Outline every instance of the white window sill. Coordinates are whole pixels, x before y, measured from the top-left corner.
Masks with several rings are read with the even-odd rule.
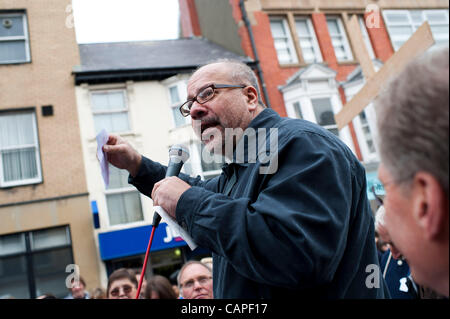
[[[18,181],[11,182],[5,183],[4,182],[0,183],[0,188],[9,188],[21,186],[25,186],[38,184],[42,183],[42,179],[40,178],[38,179],[33,179]]]

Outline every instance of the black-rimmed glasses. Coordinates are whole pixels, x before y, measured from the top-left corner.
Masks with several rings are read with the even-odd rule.
[[[116,297],[120,295],[120,289],[122,289],[123,290],[125,294],[129,294],[132,290],[132,286],[128,285],[123,285],[122,287],[118,287],[112,290],[110,293],[111,296]]]
[[[247,85],[239,85],[217,84],[212,84],[202,89],[193,99],[188,99],[185,103],[181,105],[179,109],[182,115],[185,117],[189,116],[191,108],[194,102],[201,104],[205,103],[213,98],[217,89],[221,89],[228,88],[232,89],[235,88],[245,88]]]

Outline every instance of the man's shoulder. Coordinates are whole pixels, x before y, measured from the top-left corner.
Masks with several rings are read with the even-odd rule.
[[[349,147],[336,135],[324,128],[314,123],[302,119],[282,118],[277,125],[278,130],[279,150],[294,148],[303,153],[313,152],[322,154],[324,156],[346,162],[354,169],[361,164],[360,163]]]
[[[348,148],[343,141],[337,136],[328,130],[316,124],[302,119],[282,118],[279,122],[277,126],[279,137],[289,140],[292,140],[303,143],[307,140],[314,140],[315,143],[324,144],[334,145],[340,148]]]

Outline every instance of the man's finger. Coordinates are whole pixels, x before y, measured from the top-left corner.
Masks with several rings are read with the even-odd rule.
[[[151,195],[151,197],[154,201],[156,198],[156,191],[161,184],[161,183],[163,180],[161,181],[156,183],[153,188]]]
[[[113,154],[121,153],[125,152],[127,147],[125,144],[113,145],[106,145],[106,143],[103,147],[103,151],[108,153]]]

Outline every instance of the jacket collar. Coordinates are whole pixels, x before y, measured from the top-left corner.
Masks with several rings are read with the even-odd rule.
[[[238,142],[234,151],[232,161],[228,160],[222,167],[223,171],[228,175],[230,165],[236,165],[246,167],[256,162],[255,156],[258,156],[258,151],[265,151],[266,148],[262,149],[262,146],[257,146],[259,141],[258,134],[262,133],[266,135],[266,140],[270,139],[270,129],[276,127],[281,118],[273,109],[266,108],[252,120],[248,127],[244,132],[244,136],[248,136],[245,138],[241,138]]]

